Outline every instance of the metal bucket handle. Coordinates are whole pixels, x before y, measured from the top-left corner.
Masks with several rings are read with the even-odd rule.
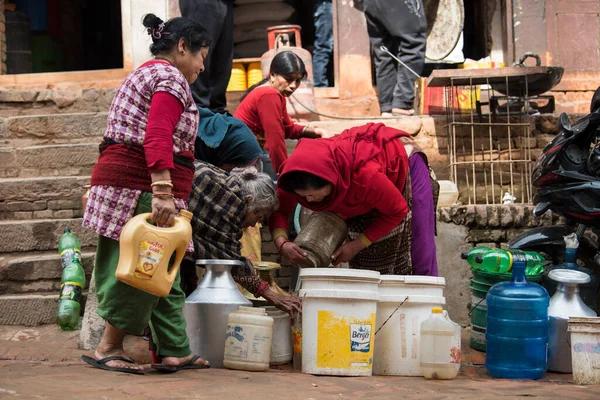
[[[375,333],[376,336],[378,333],[387,323],[398,310],[401,306],[402,306],[409,300],[409,296],[405,296],[405,298],[402,302],[392,313],[384,322]]]
[[[513,66],[517,66],[524,67],[524,63],[526,59],[531,57],[536,59],[536,66],[541,66],[541,59],[538,54],[531,52],[526,52],[519,60],[519,61],[513,64]]]
[[[472,314],[473,310],[477,308],[485,299],[484,297],[483,299],[481,299],[474,307],[473,306],[469,312],[468,316],[470,317]]]

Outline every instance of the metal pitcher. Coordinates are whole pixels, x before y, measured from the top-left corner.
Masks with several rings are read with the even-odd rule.
[[[294,243],[306,251],[307,255],[306,259],[301,265],[302,267],[317,268],[321,268],[328,267],[331,262],[331,255],[341,246],[348,235],[348,228],[344,220],[336,214],[329,212],[313,212],[308,218],[307,224],[302,229],[296,238]]]
[[[190,347],[193,353],[198,355],[210,362],[213,368],[224,368],[223,364],[225,344],[225,337],[229,314],[235,311],[241,306],[252,307],[252,303],[239,291],[231,275],[231,269],[238,266],[242,268],[243,262],[235,260],[196,260],[196,266],[204,267],[206,271],[195,291],[187,297],[182,311],[187,324],[186,330],[190,343]]]
[[[548,311],[549,319],[548,354],[548,370],[551,371],[565,373],[572,373],[572,367],[570,337],[567,331],[568,325],[568,321],[570,317],[587,317],[596,316],[596,312],[587,306],[585,304],[580,297],[579,292],[579,285],[590,282],[590,276],[584,272],[568,269],[553,269],[547,276],[558,283],[556,293],[551,297]]]

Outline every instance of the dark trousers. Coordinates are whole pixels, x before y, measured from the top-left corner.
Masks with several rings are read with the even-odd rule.
[[[210,33],[212,40],[208,55],[204,62],[205,70],[191,86],[192,93],[195,101],[199,107],[208,108],[214,112],[223,113],[226,109],[227,104],[226,95],[226,90],[231,74],[233,55],[233,32],[234,28],[233,19],[233,0],[179,0],[180,9],[183,17],[192,19],[199,23]]]
[[[418,74],[422,74],[424,65],[426,42],[426,22],[421,0],[404,1],[392,0],[370,0],[364,4],[368,32],[373,49],[378,95],[381,112],[389,112],[394,108],[410,109],[413,105],[414,99],[414,84],[417,77],[405,67],[397,62],[389,55],[380,49],[382,45]]]
[[[314,87],[325,87],[332,86],[328,79],[329,68],[331,61],[333,49],[333,25],[332,4],[332,0],[316,0],[314,6],[314,13],[315,37],[313,55],[313,63]]]

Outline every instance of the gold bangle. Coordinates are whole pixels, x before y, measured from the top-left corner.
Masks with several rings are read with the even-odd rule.
[[[161,181],[152,182],[151,184],[151,187],[158,186],[165,186],[173,188],[173,185],[171,180],[163,180]]]
[[[152,198],[174,198],[174,195],[171,193],[153,193],[152,196]]]

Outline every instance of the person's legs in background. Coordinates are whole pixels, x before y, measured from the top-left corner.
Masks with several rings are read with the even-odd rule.
[[[433,199],[430,176],[428,167],[423,157],[419,153],[415,153],[409,159],[409,167],[411,183],[412,197],[412,239],[411,254],[413,275],[417,275],[438,276],[438,270],[436,254],[435,233],[435,217]]]
[[[417,78],[409,69],[398,63],[397,72],[396,84],[393,91],[392,111],[394,114],[409,115],[414,113],[412,109],[414,101],[415,89],[414,85]],[[406,33],[399,36],[399,47],[394,49],[399,53],[397,55],[400,60],[418,74],[421,75],[423,71],[425,58],[426,33]]]
[[[208,108],[215,112],[224,112],[226,107],[226,90],[231,74],[233,54],[233,0],[179,0],[180,9],[183,17],[192,19],[200,24],[210,33],[212,40],[208,55],[204,61],[205,70],[190,87],[195,101],[199,107]]]
[[[331,85],[328,79],[328,66],[331,61],[331,57],[333,49],[333,29],[332,0],[316,0],[314,6],[315,41],[314,42],[313,61],[314,87],[327,87]]]
[[[394,90],[396,83],[397,75],[395,61],[385,52],[381,50],[381,46],[385,46],[389,49],[394,49],[397,45],[397,41],[387,33],[387,31],[376,19],[366,14],[367,28],[373,52],[376,76],[376,81],[380,110],[383,116],[391,116]]]

